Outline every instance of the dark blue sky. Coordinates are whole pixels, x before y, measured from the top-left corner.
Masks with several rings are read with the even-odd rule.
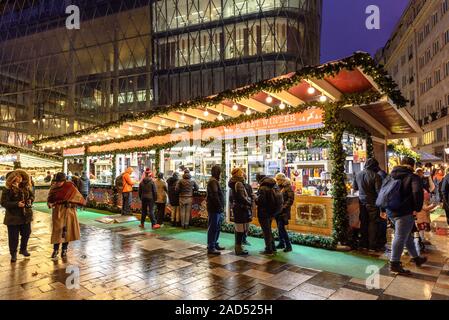
[[[379,47],[383,47],[390,36],[393,29],[401,16],[409,1],[410,0],[324,0],[322,32],[321,61],[324,62],[341,58],[350,55],[355,51],[365,51],[373,55]],[[368,16],[365,11],[369,5],[377,5],[380,9],[380,30],[368,30],[365,26],[365,22]]]

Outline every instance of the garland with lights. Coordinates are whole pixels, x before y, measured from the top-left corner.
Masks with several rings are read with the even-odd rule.
[[[401,157],[409,157],[414,159],[417,161],[419,161],[421,157],[420,156],[420,155],[412,150],[411,150],[402,144],[400,143],[392,143],[388,144],[387,149],[391,153],[392,152]]]
[[[12,153],[21,153],[39,157],[39,158],[57,161],[61,161],[62,163],[63,158],[60,156],[50,154],[34,150],[16,146],[0,142],[0,149],[3,149],[0,151],[0,155],[4,155]]]
[[[359,68],[366,74],[371,77],[383,93],[387,95],[398,107],[406,107],[407,100],[402,95],[397,85],[383,68],[383,67],[376,64],[368,53],[358,52],[353,55],[339,61],[317,66],[308,66],[298,71],[288,78],[272,79],[258,82],[240,89],[224,91],[213,97],[201,98],[197,98],[187,102],[174,104],[168,107],[164,106],[157,107],[151,110],[135,114],[129,114],[122,116],[119,120],[105,124],[95,126],[75,132],[56,137],[48,137],[35,141],[37,145],[52,141],[60,141],[72,138],[77,138],[82,135],[91,134],[118,127],[125,123],[142,120],[176,111],[186,111],[192,108],[206,108],[215,106],[225,100],[236,101],[250,97],[262,91],[273,92],[280,92],[288,89],[304,80],[311,79],[321,79],[334,76],[344,70],[353,70]],[[365,100],[362,95],[352,95],[351,99],[346,102],[357,105],[363,104]],[[374,94],[380,98],[380,93],[372,93]]]

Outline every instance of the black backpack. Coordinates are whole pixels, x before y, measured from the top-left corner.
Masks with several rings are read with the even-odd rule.
[[[116,187],[118,191],[122,191],[123,189],[123,174],[120,174],[117,178],[116,176],[115,183],[115,187]]]
[[[271,216],[276,216],[280,214],[282,210],[283,204],[283,197],[282,193],[278,187],[274,186],[270,191],[267,196],[268,205],[266,206],[269,208],[269,212],[273,215]]]

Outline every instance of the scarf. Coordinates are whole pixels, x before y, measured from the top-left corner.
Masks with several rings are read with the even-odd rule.
[[[47,203],[69,203],[83,206],[87,203],[81,194],[72,182],[67,181],[61,186],[52,186],[49,192]]]

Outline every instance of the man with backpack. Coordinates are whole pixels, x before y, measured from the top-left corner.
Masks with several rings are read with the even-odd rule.
[[[378,160],[371,158],[367,160],[364,170],[356,174],[353,184],[353,189],[359,192],[360,218],[360,228],[361,238],[359,247],[374,251],[377,250],[377,236],[378,222],[380,218],[380,212],[378,207],[376,207],[376,200],[382,184],[382,180],[381,176],[377,174],[379,166]]]
[[[257,174],[256,178],[260,187],[257,192],[256,205],[257,203],[257,214],[259,222],[263,232],[265,243],[265,250],[260,253],[262,254],[269,255],[273,255],[276,250],[271,228],[274,217],[281,213],[283,202],[283,197],[276,183],[275,179],[266,176],[262,174]]]
[[[415,246],[412,231],[415,224],[414,212],[419,212],[423,206],[424,192],[422,179],[414,173],[415,160],[405,156],[401,161],[401,165],[395,167],[392,171],[389,177],[386,178],[379,194],[376,204],[380,207],[386,209],[388,216],[394,224],[395,231],[390,261],[390,272],[403,275],[409,275],[410,271],[403,268],[400,260],[403,252],[404,246],[405,245],[414,263],[419,267],[427,261],[427,258],[419,256]]]

